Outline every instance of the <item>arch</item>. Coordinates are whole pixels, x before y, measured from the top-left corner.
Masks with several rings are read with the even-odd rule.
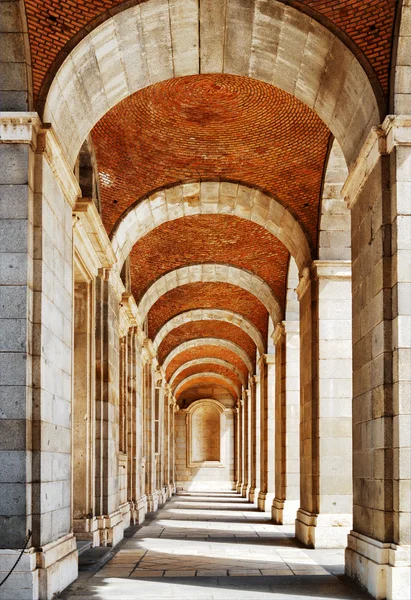
[[[199,379],[202,379],[218,381],[220,386],[228,388],[228,390],[234,391],[238,398],[239,396],[240,398],[241,392],[237,385],[231,380],[223,375],[217,373],[209,372],[201,372],[203,373],[194,374],[189,376],[180,382],[176,387],[174,391],[174,395],[178,401],[178,399],[180,394],[186,389],[187,384],[190,384]]]
[[[151,84],[176,77],[201,73],[225,73],[243,75],[269,83],[292,94],[316,112],[340,142],[348,164],[352,164],[371,127],[380,121],[377,101],[370,81],[356,57],[334,34],[309,16],[288,5],[272,0],[269,12],[263,3],[251,0],[239,16],[235,3],[224,0],[207,4],[207,10],[197,2],[184,2],[184,21],[179,4],[167,0],[150,0],[120,12],[104,22],[80,41],[61,66],[51,84],[45,104],[44,119],[53,125],[72,165],[83,142],[92,128],[109,109],[131,94]],[[221,14],[225,14],[225,23],[221,23]]]
[[[202,338],[185,342],[184,342],[172,350],[163,362],[163,369],[166,370],[169,363],[182,352],[191,348],[206,345],[210,345],[219,346],[227,349],[238,355],[246,366],[250,374],[253,374],[253,366],[248,355],[242,348],[230,341],[217,338]]]
[[[285,207],[273,197],[259,190],[239,183],[229,182],[200,181],[177,185],[156,192],[138,202],[126,212],[114,228],[112,236],[112,244],[118,260],[120,268],[137,241],[161,224],[188,216],[204,214],[218,214],[235,216],[256,222],[280,240],[296,260],[300,270],[311,263],[310,249],[305,235],[299,223]]]
[[[221,414],[227,412],[227,407],[219,401],[211,398],[205,398],[203,399],[197,400],[193,402],[185,409],[187,413],[192,413],[198,408],[202,405],[200,404],[208,403],[212,404],[220,413]]]
[[[318,252],[318,259],[323,260],[351,260],[351,213],[341,193],[342,188],[348,175],[348,168],[342,151],[338,141],[334,138],[329,154],[325,170],[321,203],[320,208]]]
[[[162,295],[171,290],[189,283],[200,282],[209,282],[228,283],[241,288],[249,292],[253,295],[264,305],[272,319],[274,324],[281,319],[282,310],[279,302],[267,284],[259,277],[249,272],[230,265],[218,264],[213,263],[211,264],[204,264],[192,265],[173,270],[157,280],[152,285],[143,296],[139,304],[139,310],[142,320],[146,318],[151,308]]]
[[[206,357],[208,358],[195,359],[191,360],[184,363],[179,367],[175,370],[171,377],[169,382],[172,387],[173,383],[178,376],[185,370],[191,367],[207,365],[208,364],[221,366],[232,371],[240,380],[243,386],[246,387],[246,382],[244,377],[242,373],[233,365],[227,361],[217,358]]]
[[[164,324],[155,337],[153,341],[154,346],[157,350],[161,343],[170,332],[177,327],[188,322],[195,321],[203,321],[207,320],[228,322],[240,328],[252,338],[260,353],[264,353],[264,342],[260,332],[253,324],[241,315],[229,310],[213,309],[195,309],[177,315]]]

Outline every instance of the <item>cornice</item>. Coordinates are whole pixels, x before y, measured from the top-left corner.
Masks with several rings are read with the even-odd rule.
[[[363,145],[342,189],[342,195],[345,199],[349,208],[352,209],[369,177],[382,155],[389,155],[396,146],[404,145],[408,146],[411,145],[411,116],[405,115],[388,115],[380,126],[371,128],[371,129]]]

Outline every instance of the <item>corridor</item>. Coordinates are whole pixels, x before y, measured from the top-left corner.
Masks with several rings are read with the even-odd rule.
[[[126,600],[140,598],[147,600],[175,598],[190,600],[196,598],[222,600],[237,599],[272,599],[303,600],[314,596],[318,599],[356,600],[369,598],[343,576],[344,550],[311,550],[299,548],[293,537],[293,527],[272,525],[269,513],[259,512],[255,506],[235,492],[216,493],[186,492],[176,495],[130,537],[126,538],[108,555],[110,559],[97,571],[82,571],[78,579],[58,597],[62,600],[79,600],[89,598],[104,600]]]

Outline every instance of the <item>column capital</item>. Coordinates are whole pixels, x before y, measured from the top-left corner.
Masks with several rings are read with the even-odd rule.
[[[277,324],[271,336],[273,341],[275,345],[280,341],[283,336],[285,336],[285,322],[283,321],[278,323]]]
[[[411,146],[411,116],[405,115],[388,115],[380,126],[372,127],[345,182],[341,192],[346,201],[349,208],[352,209],[356,202],[358,197],[368,178],[381,156],[390,154],[395,146],[404,145]]]
[[[305,267],[302,272],[299,279],[299,282],[295,290],[296,293],[299,300],[301,300],[309,286],[311,282],[311,278],[310,269],[307,267]]]
[[[0,112],[0,142],[4,143],[31,144],[35,150],[37,140],[37,134],[42,126],[42,122],[37,112]]]
[[[312,275],[319,279],[344,279],[351,280],[351,261],[347,260],[317,260],[312,262]]]
[[[110,268],[102,267],[98,269],[97,274],[99,278],[106,282],[108,282],[110,277],[111,270]]]

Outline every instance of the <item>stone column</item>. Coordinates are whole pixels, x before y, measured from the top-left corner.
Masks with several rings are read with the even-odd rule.
[[[250,457],[251,433],[250,420],[250,395],[251,397],[250,389],[247,389],[243,394],[243,458],[243,483],[241,493],[243,497],[248,497],[250,486],[250,476],[251,472]]]
[[[175,450],[176,440],[176,433],[175,414],[179,409],[173,397],[172,404],[172,411],[171,434],[171,484],[173,488],[173,493],[177,492],[176,471],[176,454]]]
[[[163,482],[166,498],[167,500],[169,497],[169,433],[170,435],[169,426],[170,421],[169,418],[169,391],[167,388],[164,393],[163,402],[164,426],[163,433]]]
[[[264,511],[271,511],[271,507],[275,496],[274,489],[275,449],[274,415],[275,401],[275,355],[269,354],[265,354],[260,357],[260,443],[260,491],[258,497],[258,509]]]
[[[297,511],[300,505],[300,465],[299,448],[300,426],[300,354],[299,321],[285,321],[276,327],[273,337],[276,349],[276,379],[275,420],[275,437],[276,441],[275,456],[275,496],[272,507],[272,517],[275,523],[289,525],[294,524]]]
[[[300,481],[301,485],[300,504],[296,521],[296,537],[306,545],[315,548],[344,547],[352,521],[352,482],[351,387],[352,371],[351,348],[351,266],[349,261],[316,261],[310,270],[306,269],[297,289],[300,305],[300,366],[301,396],[300,462],[301,468]]]
[[[8,574],[26,544],[27,549],[15,570],[0,590],[1,597],[27,599],[48,598],[77,578],[77,550],[71,520],[71,442],[73,253],[72,246],[72,207],[80,191],[72,171],[65,161],[52,130],[42,130],[37,113],[1,113],[0,120],[0,316],[0,485],[0,581]]]
[[[410,477],[411,319],[410,301],[411,287],[411,117],[386,117],[382,127],[372,131],[343,190],[352,214],[353,322],[353,447],[354,495],[353,528],[349,536],[346,554],[346,573],[363,586],[377,599],[409,600],[411,587],[410,534]]]
[[[153,512],[157,510],[158,506],[158,494],[156,488],[156,466],[155,443],[155,386],[153,385],[154,375],[153,358],[149,350],[149,340],[144,341],[145,356],[143,378],[144,419],[145,435],[145,485],[147,500],[148,511]]]
[[[243,440],[244,433],[243,426],[243,403],[242,399],[238,399],[238,417],[237,421],[238,433],[237,437],[238,439],[238,479],[236,483],[236,491],[240,494],[242,490],[243,478],[243,447],[244,449]]]
[[[101,545],[116,545],[122,538],[124,529],[121,510],[119,508],[119,481],[118,477],[119,463],[119,332],[118,324],[119,314],[119,302],[115,291],[110,281],[110,269],[99,269],[99,274],[96,280],[96,485],[96,510],[99,526]]]
[[[257,375],[250,378],[251,404],[250,418],[251,420],[251,486],[249,496],[249,501],[257,504],[260,490],[260,415],[260,376]]]
[[[73,480],[73,529],[78,540],[91,540],[93,545],[99,545],[98,523],[95,517],[95,406],[94,348],[95,306],[93,281],[78,277],[75,281],[74,292],[74,346],[73,369],[73,400],[72,415],[73,454],[72,458]]]

